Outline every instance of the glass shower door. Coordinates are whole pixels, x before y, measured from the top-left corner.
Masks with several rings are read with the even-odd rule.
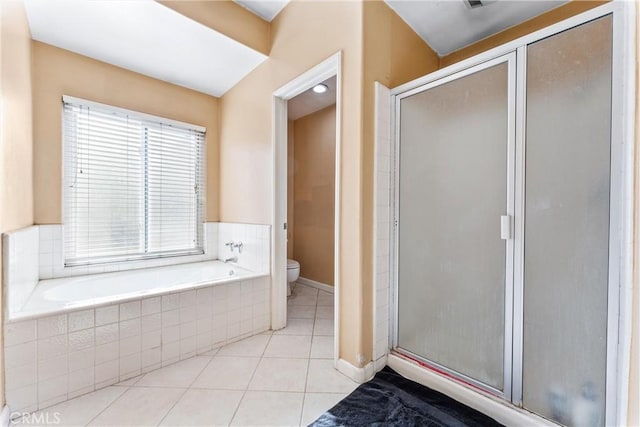
[[[603,425],[605,418],[607,339],[607,317],[609,270],[612,85],[612,16],[606,16],[534,43],[527,47],[526,154],[523,360],[523,407],[566,425],[585,426]]]
[[[510,96],[514,88],[515,61],[513,55],[508,55],[407,93],[402,96],[397,113],[399,122],[397,182],[396,278],[397,282],[397,350],[466,381],[501,395],[510,394],[512,254],[511,232],[513,163],[512,154],[513,111]]]
[[[594,426],[616,423],[619,288],[621,284],[621,232],[627,233],[622,201],[628,195],[622,161],[628,154],[621,138],[624,108],[620,106],[621,49],[614,47],[616,16],[610,13],[574,26],[537,34],[537,38],[522,42],[515,52],[401,92],[395,96],[395,293],[394,350],[423,363],[437,371],[500,396],[532,412],[567,426]]]

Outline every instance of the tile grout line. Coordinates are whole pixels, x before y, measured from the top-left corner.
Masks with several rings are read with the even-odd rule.
[[[143,373],[137,376],[132,378],[132,379],[136,379],[133,383],[128,386],[130,387],[135,387],[138,382],[145,376],[150,372],[153,372],[154,371],[149,371],[149,372]],[[116,385],[118,384],[113,384]]]
[[[128,387],[121,387],[125,389],[120,395],[119,395],[97,414],[86,423],[85,426],[88,426],[94,421],[103,413],[108,409],[126,393],[128,392],[128,390],[132,387],[126,386]],[[102,389],[106,389],[110,387],[113,387],[115,385],[110,385],[112,386],[105,387]]]
[[[180,401],[191,388],[195,383],[200,376],[209,365],[212,361],[215,356],[204,356],[209,358],[208,363],[205,363],[201,370],[194,377],[190,384],[185,388],[183,392],[169,409],[159,421],[156,425],[157,426],[161,425],[162,423]],[[197,356],[197,355],[193,357],[204,357],[202,356]],[[192,359],[190,358],[185,360]]]
[[[233,422],[236,416],[240,406],[247,393],[248,389],[263,358],[267,348],[274,334],[275,333],[271,333],[257,363],[247,384],[243,392],[241,399],[240,399],[230,420],[229,425]]]
[[[89,425],[108,409],[125,394],[132,388],[145,388],[141,386],[135,386],[144,376],[148,375],[151,371],[144,374],[141,374],[138,379],[133,385],[125,386],[119,386],[118,384],[114,384],[103,388],[100,390],[106,389],[110,387],[117,387],[126,389],[120,395],[111,402],[102,410],[91,419],[85,426]],[[158,387],[161,388],[172,388],[170,387]],[[164,416],[160,421],[164,420]],[[181,395],[178,400],[183,396]],[[199,376],[201,372],[197,375]],[[188,390],[188,388],[184,391]],[[173,409],[173,407],[169,410]]]
[[[304,408],[306,400],[307,394],[307,390],[308,380],[310,372],[311,353],[313,345],[313,339],[315,330],[315,326],[318,307],[319,292],[316,292],[316,303],[314,312],[312,332],[311,335],[311,342],[310,344],[307,362],[307,374],[305,378],[305,382],[304,391],[301,409],[299,419],[298,425],[302,426],[303,419],[304,413]]]

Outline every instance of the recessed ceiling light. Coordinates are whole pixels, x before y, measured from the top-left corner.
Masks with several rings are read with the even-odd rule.
[[[317,84],[317,85],[313,87],[313,92],[320,94],[321,93],[325,93],[328,89],[327,85],[320,83],[322,84]]]

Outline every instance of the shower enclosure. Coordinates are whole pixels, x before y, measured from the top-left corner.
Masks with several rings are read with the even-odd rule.
[[[621,237],[624,152],[613,125],[617,102],[612,85],[616,74],[614,53],[619,34],[614,31],[617,14],[605,13],[571,25],[553,29],[482,61],[469,61],[467,66],[395,92],[395,297],[394,351],[447,376],[497,396],[561,424],[593,426],[613,422],[615,415],[615,377]]]

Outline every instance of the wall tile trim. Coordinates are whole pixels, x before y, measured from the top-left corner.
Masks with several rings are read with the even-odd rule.
[[[383,366],[382,360],[386,359],[391,344],[390,337],[391,295],[391,247],[392,175],[391,100],[390,89],[376,81],[375,86],[375,138],[374,171],[375,176],[374,187],[374,290],[374,359],[376,367]]]

